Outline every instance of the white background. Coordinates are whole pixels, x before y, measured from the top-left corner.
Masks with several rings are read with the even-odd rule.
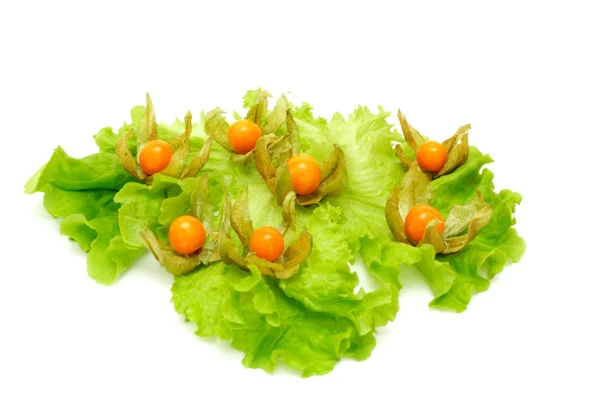
[[[0,299],[0,399],[206,398],[315,399],[326,398],[489,399],[557,397],[575,399],[599,398],[598,255],[600,244],[597,189],[600,122],[599,14],[591,2],[415,2],[263,2],[165,2],[168,6],[156,7],[147,2],[6,2],[0,6],[0,105],[2,148]],[[112,287],[101,287],[86,276],[84,253],[58,233],[59,223],[44,213],[41,195],[25,196],[22,186],[60,143],[71,154],[80,157],[95,151],[92,135],[105,125],[120,126],[133,105],[143,104],[145,91],[151,92],[160,121],[170,121],[191,109],[195,115],[216,106],[235,110],[246,90],[260,86],[276,94],[291,90],[297,100],[311,102],[320,115],[329,116],[336,110],[347,114],[358,104],[402,109],[416,129],[441,141],[467,121],[473,124],[471,141],[498,161],[493,165],[498,189],[511,188],[525,197],[517,213],[519,231],[529,246],[521,263],[509,267],[493,281],[489,291],[475,297],[466,313],[458,314],[428,310],[431,294],[416,275],[407,273],[397,320],[379,331],[377,348],[366,362],[342,361],[330,375],[303,379],[283,368],[272,375],[242,367],[240,354],[224,343],[199,339],[170,305],[170,276],[147,256]]]

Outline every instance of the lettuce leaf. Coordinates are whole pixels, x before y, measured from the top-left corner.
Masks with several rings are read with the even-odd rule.
[[[377,269],[383,274],[391,279],[402,279],[394,272],[394,266],[402,264],[415,266],[428,284],[434,296],[429,307],[453,310],[459,312],[465,311],[473,294],[485,291],[489,288],[491,279],[504,268],[506,263],[519,261],[525,249],[525,243],[513,227],[516,221],[513,216],[516,206],[521,202],[521,196],[509,190],[504,190],[498,193],[494,192],[493,175],[487,168],[480,172],[481,168],[493,160],[487,155],[483,155],[476,147],[471,147],[468,162],[451,173],[435,180],[430,184],[434,195],[430,203],[446,216],[451,207],[456,204],[463,205],[469,203],[475,195],[477,188],[481,191],[486,202],[492,204],[492,216],[489,224],[482,229],[474,240],[458,253],[447,255],[436,255],[432,246],[426,245],[417,248],[404,244],[387,240],[374,241],[366,238],[361,241],[361,253],[371,271]]]
[[[143,228],[147,227],[156,232],[161,239],[166,238],[166,233],[171,222],[179,216],[186,214],[190,207],[190,198],[197,182],[197,177],[182,179],[173,178],[160,174],[156,174],[151,185],[143,183],[128,183],[116,194],[114,201],[121,204],[118,215],[120,230],[125,242],[133,246],[143,246],[137,235]]]
[[[396,156],[391,143],[399,142],[411,157],[403,138],[387,120],[391,114],[380,108],[374,112],[361,105],[346,118],[337,113],[329,120],[313,115],[312,107],[306,103],[291,109],[300,133],[301,151],[312,155],[321,163],[337,144],[345,153],[349,185],[342,196],[325,198],[313,206],[296,206],[297,233],[306,228],[313,238],[313,249],[296,274],[284,280],[262,275],[255,265],[249,265],[249,271],[218,261],[175,278],[171,291],[175,310],[196,325],[199,336],[217,336],[244,353],[243,365],[271,371],[282,363],[300,371],[305,376],[327,374],[344,356],[361,360],[368,357],[375,345],[375,330],[393,320],[399,308],[398,297],[402,279],[399,264],[411,265],[419,270],[434,294],[430,307],[464,311],[474,293],[487,290],[491,280],[507,263],[519,261],[526,246],[515,230],[513,213],[522,196],[509,190],[494,192],[493,173],[483,167],[493,159],[471,146],[468,162],[431,183],[432,203],[446,217],[452,205],[469,204],[478,189],[493,208],[491,221],[464,249],[455,254],[437,255],[430,245],[415,247],[394,241],[385,218],[385,204],[395,185],[399,184],[407,169]],[[148,226],[159,239],[167,240],[168,227],[175,218],[188,212],[198,177],[178,179],[156,173],[150,185],[137,181],[121,167],[114,152],[117,139],[138,127],[146,109],[139,105],[131,110],[131,120],[116,131],[107,126],[94,136],[100,152],[81,159],[70,158],[59,146],[48,163],[26,183],[26,193],[44,192],[44,206],[53,217],[62,219],[60,230],[87,253],[88,274],[102,284],[112,284],[145,250],[138,237],[140,230]],[[248,209],[255,228],[267,225],[278,227],[283,223],[281,209],[254,165],[231,161],[231,153],[218,144],[213,144],[208,161],[200,173],[208,176],[210,197],[216,217],[220,214],[225,190],[234,200],[248,187]],[[187,164],[200,150],[208,138],[204,130],[205,115],[201,112],[199,121],[193,122]],[[368,292],[361,288],[358,276],[348,267],[360,254],[369,272],[378,282],[377,289]],[[185,131],[185,123],[178,119],[172,124],[157,124],[158,139],[168,141]],[[246,109],[253,108],[261,89],[247,92],[242,104]],[[126,143],[134,156],[137,150],[136,137]],[[214,234],[220,218],[213,218],[209,234]],[[275,134],[282,135],[287,130],[284,123]],[[272,111],[267,109],[261,118],[267,120]]]
[[[113,201],[116,193],[124,184],[134,179],[123,170],[114,154],[100,153],[77,159],[68,156],[60,146],[55,151],[48,163],[37,172],[25,185],[26,193],[44,192],[44,207],[54,218],[62,218],[60,232],[76,242],[87,254],[87,262],[88,274],[100,284],[111,285],[145,250],[141,247],[128,245],[124,242],[119,230],[118,217],[119,205]]]
[[[119,137],[126,134],[131,130],[136,130],[137,127],[145,112],[145,106],[135,106],[130,110],[131,122],[129,123],[125,122],[116,134],[111,127],[106,127],[100,130],[94,137],[96,144],[101,152],[110,152],[114,153],[115,147]],[[131,150],[135,153],[137,149],[136,138],[132,138],[128,144]]]
[[[292,110],[300,131],[300,139],[302,150],[314,156],[317,160],[321,160],[334,143],[338,144],[345,153],[348,173],[348,188],[342,196],[327,199],[328,202],[341,208],[343,215],[341,222],[342,228],[347,234],[347,240],[355,251],[359,248],[359,240],[364,237],[389,239],[391,235],[384,216],[385,205],[394,185],[399,183],[405,172],[392,149],[392,141],[398,141],[402,138],[385,119],[391,114],[380,108],[374,113],[364,106],[360,106],[345,119],[342,115],[336,113],[328,124],[323,118],[315,118],[309,105],[305,104]]]
[[[279,360],[292,367],[303,371],[303,375],[322,374],[330,371],[343,355],[362,359],[366,358],[375,344],[374,330],[394,319],[398,308],[398,296],[399,284],[378,271],[373,273],[381,279],[380,288],[368,293],[359,288],[360,283],[356,274],[350,270],[348,263],[354,259],[354,250],[348,245],[348,237],[340,233],[340,224],[345,218],[341,207],[326,202],[317,207],[296,207],[299,226],[304,225],[313,235],[313,249],[297,274],[286,280],[276,280],[258,275],[257,270],[251,273],[262,281],[248,291],[249,273],[221,263],[214,264],[182,277],[177,277],[172,290],[176,309],[198,325],[198,335],[207,336],[217,335],[223,339],[232,339],[232,346],[246,353],[244,364],[250,367],[259,367],[271,372]],[[228,189],[235,193],[247,185],[249,194],[249,214],[256,228],[266,225],[279,226],[282,222],[281,212],[275,198],[254,168],[249,170],[237,163],[225,175],[230,179]],[[257,302],[254,290],[263,293],[265,288],[274,296],[268,296],[268,302]],[[239,293],[237,281],[244,281],[243,298]],[[388,148],[392,162],[397,163],[390,144]],[[386,198],[382,196],[382,214]],[[323,123],[316,119],[313,127]],[[262,312],[257,307],[267,311]]]
[[[89,190],[75,191],[65,190],[51,184],[45,186],[44,205],[47,211],[55,218],[63,218],[60,225],[60,233],[67,236],[78,244],[83,251],[87,252],[87,268],[89,276],[101,284],[106,285],[113,284],[120,275],[130,267],[133,263],[145,250],[141,247],[131,246],[125,243],[119,231],[118,216],[119,205],[112,200],[117,192],[106,190]]]
[[[315,210],[307,229],[313,233],[313,249],[297,274],[286,280],[279,281],[279,285],[286,295],[298,301],[311,310],[346,318],[352,322],[359,335],[365,335],[393,320],[398,310],[397,298],[399,287],[383,280],[379,288],[368,293],[359,287],[360,283],[357,275],[350,270],[349,264],[354,258],[354,254],[339,231],[339,221],[342,212],[340,208],[329,204],[323,204]]]
[[[369,356],[375,344],[373,333],[360,337],[349,320],[324,313],[319,313],[309,310],[300,303],[286,296],[271,277],[262,276],[254,266],[249,274],[235,267],[218,262],[209,266],[201,268],[190,274],[176,277],[172,289],[172,299],[176,310],[197,325],[197,334],[201,336],[216,336],[231,341],[233,347],[245,353],[243,363],[248,367],[273,371],[279,362],[301,371],[303,376],[320,375],[330,372],[343,356],[361,360]]]
[[[101,153],[115,153],[115,148],[119,138],[127,134],[131,129],[136,133],[139,124],[146,110],[146,106],[136,106],[131,109],[131,123],[126,123],[116,132],[110,127],[103,128],[93,137]],[[190,153],[187,157],[185,166],[200,151],[207,137],[204,133],[203,126],[203,121],[192,124],[192,135],[189,141],[190,147]],[[167,142],[180,135],[185,131],[185,126],[183,121],[178,118],[171,124],[162,123],[157,125],[157,138]],[[137,141],[135,135],[128,140],[128,148],[135,157],[137,151]],[[204,115],[201,114],[201,121]]]
[[[491,279],[502,270],[507,263],[515,263],[519,261],[525,250],[525,243],[513,227],[516,221],[513,216],[516,207],[521,201],[521,195],[507,189],[495,194],[492,181],[493,175],[489,170],[484,170],[481,176],[480,189],[484,195],[485,200],[491,203],[493,208],[492,218],[489,224],[481,230],[477,237],[462,250],[458,253],[445,256],[438,256],[439,262],[446,263],[456,275],[454,283],[447,291],[436,296],[430,305],[436,308],[449,308],[460,312],[465,310],[471,298],[472,292],[482,292],[488,289]],[[486,278],[481,274],[486,273]]]
[[[79,159],[69,157],[62,148],[58,147],[48,162],[29,179],[25,186],[25,190],[27,194],[43,191],[47,184],[51,184],[57,187],[68,190],[103,189],[111,189],[118,190],[126,183],[135,179],[121,167],[116,155],[108,153],[98,153]]]

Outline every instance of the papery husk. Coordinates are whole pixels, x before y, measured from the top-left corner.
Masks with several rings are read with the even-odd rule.
[[[220,230],[221,244],[220,248],[221,258],[225,263],[234,264],[245,270],[249,270],[249,266],[253,265],[257,267],[261,274],[268,275],[281,279],[287,279],[297,272],[301,264],[311,251],[312,245],[312,237],[306,230],[301,233],[296,241],[290,244],[279,259],[273,262],[260,258],[250,251],[250,239],[253,229],[247,206],[247,191],[246,189],[232,207],[226,206],[224,217]],[[295,203],[295,194],[291,192],[285,200],[282,213],[283,219],[281,230],[283,230],[284,241],[288,240],[294,236],[296,226]],[[229,227],[233,227],[243,246],[243,254],[234,244],[229,234]]]
[[[456,253],[462,249],[477,236],[480,230],[484,228],[490,221],[492,214],[492,205],[485,202],[480,191],[478,189],[476,195],[470,204],[466,206],[454,206],[450,211],[443,234],[447,247],[442,253],[447,254]],[[465,234],[457,236],[451,235],[455,232],[461,232],[467,229]],[[464,212],[465,207],[470,210]]]
[[[283,94],[277,101],[273,110],[268,115],[268,98],[272,96],[269,92],[263,91],[257,95],[256,103],[251,107],[244,119],[254,122],[261,127],[262,137],[275,134],[286,119],[286,115],[291,105]],[[235,153],[229,144],[228,139],[228,135],[229,125],[222,114],[226,113],[220,108],[215,108],[206,115],[205,124],[205,131],[208,136],[214,138],[219,144],[232,153],[231,157],[231,161],[243,164],[248,164],[256,160],[256,148],[245,154]]]
[[[315,192],[308,195],[297,195],[296,200],[298,204],[305,206],[315,204],[328,196],[339,196],[343,194],[347,187],[348,179],[345,156],[341,148],[336,144],[334,144],[334,149],[321,164],[321,178],[320,183]],[[277,169],[275,177],[275,193],[277,198],[278,204],[282,204],[288,193],[294,191],[293,185],[290,173],[286,163],[281,163]]]
[[[267,91],[260,91],[257,95],[256,103],[249,109],[245,118],[245,119],[253,122],[260,126],[262,122],[268,108],[268,98],[273,96]]]
[[[201,169],[205,166],[209,159],[210,153],[212,146],[212,138],[209,137],[205,142],[203,146],[199,152],[191,159],[189,164],[183,171],[179,179],[184,179],[189,177],[193,177],[197,176]]]
[[[469,152],[468,135],[472,125],[468,124],[458,128],[457,132],[451,137],[442,143],[447,152],[447,158],[445,163],[439,171],[435,172],[424,172],[434,179],[450,173],[465,163],[468,159]],[[415,129],[409,125],[403,113],[399,109],[398,116],[404,138],[410,149],[416,154],[419,148],[427,140]],[[395,149],[396,155],[405,166],[409,169],[414,160],[410,159],[399,143]]]
[[[206,114],[204,128],[205,132],[208,136],[212,138],[223,147],[229,151],[233,152],[228,142],[228,133],[229,125],[226,121],[223,115],[226,112],[217,107]]]
[[[490,220],[492,213],[492,206],[484,201],[482,193],[478,190],[474,199],[470,204],[463,206],[456,205],[452,207],[445,222],[437,219],[430,221],[420,242],[416,243],[410,240],[406,234],[404,222],[409,211],[414,207],[421,204],[428,204],[431,199],[431,192],[429,188],[430,178],[418,166],[414,161],[409,170],[404,177],[399,188],[395,187],[391,196],[386,203],[385,214],[388,225],[396,241],[415,246],[420,246],[426,244],[432,245],[436,253],[448,254],[458,252],[466,246]],[[441,234],[437,229],[439,222],[444,222],[444,229]]]
[[[202,248],[195,252],[189,255],[183,255],[174,251],[170,244],[157,238],[149,227],[145,227],[138,235],[140,240],[151,252],[158,261],[171,273],[175,275],[179,275],[188,273],[194,270],[201,264],[208,264],[220,259],[220,248],[219,235],[212,234],[207,240]],[[209,198],[208,176],[201,176],[198,180],[190,199],[190,207],[188,214],[200,220],[207,231],[207,237],[210,232],[213,208]]]
[[[219,252],[217,248],[209,244],[204,246],[198,251],[189,255],[183,255],[176,253],[168,243],[157,238],[149,228],[145,227],[138,235],[139,238],[155,257],[168,271],[174,275],[182,275],[193,271],[198,268],[201,264],[208,264],[219,259]]]
[[[137,133],[137,153],[139,157],[142,147],[147,143],[153,140],[156,140],[158,136],[157,130],[156,115],[152,101],[149,93],[146,93],[146,106],[145,111],[139,123]]]
[[[190,137],[192,130],[192,116],[189,111],[185,117],[184,121],[185,129],[183,134],[170,139],[168,144],[173,149],[173,154],[167,167],[158,173],[175,178],[183,179],[196,176],[208,161],[212,144],[212,137],[209,137],[205,142],[200,152],[191,159],[189,164],[185,167],[185,163],[190,151]],[[130,130],[127,134],[120,137],[117,141],[115,148],[115,152],[123,168],[139,180],[144,181],[148,184],[152,184],[154,178],[145,174],[142,170],[137,159],[132,154],[127,144],[128,140],[134,135],[134,131]],[[147,103],[145,112],[138,126],[137,135],[137,158],[143,147],[150,141],[157,139],[157,128],[155,111],[148,93],[147,94]]]
[[[386,203],[385,214],[388,225],[395,239],[401,243],[412,244],[405,233],[404,221],[409,211],[416,205],[428,203],[431,198],[431,192],[429,188],[429,178],[418,166],[415,161],[403,178],[399,186],[394,187],[393,193]]]
[[[267,186],[273,194],[275,191],[277,182],[276,177],[277,169],[275,165],[275,159],[283,153],[285,153],[291,148],[288,142],[289,135],[278,137],[272,134],[264,135],[259,138],[254,149],[256,168],[267,184]]]
[[[173,154],[169,164],[164,170],[160,171],[161,174],[177,178],[181,176],[184,168],[184,164],[187,157],[189,155],[190,147],[189,139],[192,131],[192,122],[191,124],[192,117],[191,112],[188,112],[185,117],[184,121],[185,129],[183,134],[170,139],[169,144],[173,150]]]
[[[145,180],[147,176],[143,171],[139,165],[136,159],[131,152],[129,148],[127,143],[130,138],[134,136],[134,131],[132,128],[128,133],[120,137],[117,141],[115,148],[115,152],[118,158],[119,162],[123,168],[137,179],[141,181]]]

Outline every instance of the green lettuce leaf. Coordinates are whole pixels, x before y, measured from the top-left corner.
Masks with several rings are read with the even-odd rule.
[[[94,230],[95,238],[90,242],[87,260],[87,268],[89,276],[103,285],[113,284],[120,275],[131,266],[138,257],[145,252],[145,248],[131,246],[125,243],[120,235],[117,215],[109,215],[87,220],[80,214],[73,214],[61,222],[61,233],[70,236],[80,243],[82,234],[87,231],[85,240],[89,240]]]
[[[391,277],[395,277],[391,269],[394,264],[414,265],[419,270],[435,296],[429,305],[434,308],[450,309],[459,312],[465,311],[473,294],[485,291],[489,288],[491,279],[504,268],[505,264],[519,261],[525,249],[525,243],[513,227],[516,221],[513,216],[516,206],[521,202],[521,196],[509,190],[504,190],[498,193],[494,192],[493,175],[487,168],[481,171],[481,167],[493,161],[488,155],[483,155],[476,147],[471,147],[468,161],[456,170],[433,181],[430,185],[433,195],[430,203],[446,216],[453,205],[466,205],[472,200],[478,189],[483,194],[484,200],[492,205],[492,216],[490,221],[465,248],[454,254],[436,256],[432,246],[426,245],[417,248],[399,243],[390,243],[384,240],[379,243],[363,240],[361,251],[370,268],[377,267]],[[412,257],[407,257],[408,252],[412,253]],[[420,256],[414,252],[420,251]],[[395,249],[392,253],[389,249]]]
[[[119,205],[114,202],[116,191],[134,179],[123,170],[114,154],[100,153],[77,159],[70,157],[59,147],[46,165],[39,170],[26,184],[26,193],[44,192],[44,207],[54,218],[62,218],[60,232],[79,244],[81,249],[88,253],[87,258],[88,274],[99,283],[107,285],[111,284],[145,251],[141,247],[128,245],[124,242],[119,230],[118,217]]]
[[[147,227],[153,230],[157,230],[160,238],[164,238],[169,225],[177,217],[186,214],[190,207],[190,199],[198,178],[187,178],[182,180],[159,174],[155,174],[151,186],[144,183],[129,183],[119,191],[114,200],[121,205],[118,215],[120,230],[126,243],[133,246],[142,246],[142,243],[138,237],[138,233]]]
[[[132,176],[123,169],[119,163],[116,155],[108,153],[98,153],[79,159],[69,157],[62,148],[58,147],[54,152],[50,160],[26,183],[25,190],[27,194],[43,191],[46,185],[51,184],[57,187],[68,190],[101,189],[111,189],[118,190],[126,183],[134,180]]]
[[[391,115],[381,108],[373,112],[361,105],[346,118],[337,113],[329,120],[314,116],[311,106],[305,103],[291,108],[299,133],[301,152],[311,154],[321,163],[336,144],[344,152],[349,185],[342,196],[325,198],[312,206],[295,205],[297,229],[285,237],[287,247],[305,228],[312,236],[312,250],[295,275],[282,280],[260,274],[258,266],[248,263],[248,271],[217,261],[175,278],[171,293],[176,311],[195,324],[199,336],[217,336],[244,353],[243,365],[271,371],[282,363],[300,371],[303,376],[326,374],[345,356],[361,360],[367,358],[375,345],[375,330],[394,319],[399,308],[398,297],[402,279],[399,264],[411,265],[419,270],[434,294],[430,307],[464,311],[474,293],[486,291],[492,278],[508,263],[519,261],[526,246],[514,229],[514,212],[521,199],[519,194],[506,190],[495,193],[492,172],[481,169],[493,160],[471,146],[467,162],[452,172],[431,182],[432,204],[446,217],[452,206],[469,204],[478,189],[492,208],[491,220],[467,246],[456,254],[437,255],[430,244],[419,247],[395,242],[385,219],[386,200],[405,174],[406,168],[396,156],[392,143],[400,142],[409,158],[414,156],[402,137],[386,119]],[[146,227],[160,240],[167,240],[169,223],[190,210],[190,199],[198,181],[197,176],[179,180],[157,173],[150,184],[138,182],[121,167],[114,152],[117,141],[131,130],[137,132],[147,108],[138,106],[131,109],[131,120],[116,131],[109,127],[103,128],[94,138],[101,152],[81,159],[70,158],[61,147],[26,185],[26,193],[44,192],[44,206],[53,217],[62,219],[60,230],[87,253],[88,274],[102,284],[112,284],[145,250],[137,235]],[[281,208],[254,165],[231,161],[231,152],[218,145],[213,145],[208,160],[201,172],[209,181],[209,198],[215,212],[208,234],[216,236],[225,190],[234,200],[248,187],[248,210],[255,229],[267,225],[285,228]],[[184,167],[197,155],[208,138],[204,130],[205,114],[201,112],[199,121],[193,122],[189,141],[191,153],[185,158]],[[349,266],[360,255],[369,272],[378,282],[377,289],[367,292]],[[280,120],[272,111],[254,106],[262,90],[248,91],[241,105],[265,121]],[[173,141],[186,130],[184,122],[178,119],[172,124],[157,124],[158,139]],[[287,133],[287,126],[274,124],[272,130],[277,137]],[[126,144],[135,157],[137,150],[136,136],[132,136]],[[233,237],[234,246],[242,248],[239,238]]]
[[[65,190],[48,183],[45,188],[44,205],[47,211],[55,218],[63,218],[60,225],[60,233],[77,242],[81,249],[87,253],[87,268],[89,276],[99,283],[106,285],[113,284],[120,275],[130,267],[133,263],[145,250],[141,247],[131,246],[125,243],[119,231],[118,216],[119,205],[112,200],[117,192],[108,190],[89,190],[75,191]]]
[[[100,151],[100,152],[115,153],[115,149],[118,139],[127,134],[130,130],[137,131],[140,122],[146,110],[146,106],[136,106],[131,109],[131,122],[125,124],[116,132],[110,127],[103,128],[93,137]],[[189,142],[190,146],[190,152],[186,159],[186,166],[202,148],[207,137],[204,133],[203,122],[204,114],[201,114],[201,121],[192,124],[192,130]],[[157,125],[157,135],[158,139],[168,142],[181,134],[185,131],[185,126],[184,122],[178,118],[171,124],[161,123]],[[128,148],[134,156],[137,154],[137,141],[135,135],[128,140]]]
[[[447,263],[456,276],[454,283],[446,292],[438,294],[430,305],[436,308],[449,308],[460,312],[465,310],[473,293],[483,292],[488,289],[491,279],[502,270],[507,263],[515,263],[519,261],[525,250],[525,243],[513,227],[516,221],[513,216],[516,207],[521,201],[521,195],[507,189],[495,194],[492,180],[493,174],[487,169],[482,172],[479,187],[483,194],[486,201],[492,204],[493,211],[490,223],[480,231],[476,238],[458,253],[444,256],[437,256],[440,262]]]
[[[390,234],[384,215],[385,205],[394,185],[399,183],[405,172],[392,149],[392,141],[398,141],[402,138],[385,119],[391,114],[380,108],[375,114],[366,107],[360,106],[345,119],[342,115],[336,113],[328,124],[323,119],[313,117],[311,107],[305,104],[301,107],[292,110],[300,131],[300,140],[302,151],[311,154],[319,161],[323,159],[333,144],[338,144],[345,153],[348,175],[348,185],[344,195],[325,200],[342,209],[343,217],[341,222],[342,228],[347,234],[347,239],[354,250],[359,249],[359,239],[366,236],[373,238],[389,238]]]
[[[176,310],[197,325],[197,334],[201,336],[216,336],[231,341],[233,347],[245,353],[243,363],[248,367],[272,371],[281,362],[302,372],[303,376],[320,375],[330,372],[343,356],[359,359],[367,359],[375,344],[373,333],[362,336],[358,335],[351,322],[347,319],[309,310],[300,303],[286,296],[271,277],[261,276],[256,267],[251,267],[251,273],[245,272],[236,267],[219,262],[206,267],[201,268],[190,274],[176,277],[172,290],[172,299]]]
[[[145,106],[135,106],[130,110],[131,122],[129,123],[125,122],[116,134],[111,127],[106,127],[100,130],[94,137],[96,144],[101,152],[110,152],[114,153],[116,144],[119,137],[126,134],[131,130],[136,130],[142,117],[145,112]],[[128,143],[129,148],[135,153],[137,149],[136,138],[132,138]]]
[[[397,296],[399,287],[383,280],[379,289],[366,293],[363,288],[358,289],[360,283],[357,275],[350,270],[349,264],[354,258],[354,253],[340,233],[338,224],[342,213],[340,208],[329,204],[324,204],[317,208],[312,216],[308,229],[313,235],[313,249],[297,274],[286,280],[279,281],[279,285],[286,295],[298,301],[311,310],[345,318],[351,321],[359,334],[364,335],[394,319],[398,308]]]

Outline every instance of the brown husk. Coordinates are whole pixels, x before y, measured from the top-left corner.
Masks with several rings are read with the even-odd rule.
[[[203,247],[194,253],[187,255],[183,255],[178,253],[173,250],[170,244],[157,238],[149,227],[145,227],[138,235],[140,240],[151,252],[158,261],[170,272],[175,275],[179,275],[188,273],[194,270],[201,264],[208,264],[220,259],[221,236],[210,232],[212,217],[212,205],[209,198],[209,193],[208,180],[207,176],[201,176],[198,180],[190,199],[190,208],[187,214],[197,218],[201,221],[207,231],[207,239]]]
[[[273,262],[259,258],[256,254],[252,253],[250,247],[250,237],[254,231],[249,217],[247,188],[232,207],[226,206],[219,234],[221,238],[221,259],[228,264],[234,264],[247,271],[250,265],[255,265],[262,274],[273,276],[279,279],[287,279],[297,272],[301,264],[308,255],[312,247],[312,239],[308,231],[302,231],[297,240],[290,244],[279,259]],[[292,240],[296,227],[295,202],[295,194],[291,193],[285,198],[282,214],[283,220],[281,230],[283,230],[284,241]],[[237,249],[230,236],[229,230],[232,226],[243,246],[243,254]]]
[[[442,143],[447,151],[447,158],[445,163],[439,171],[433,173],[425,172],[433,179],[448,174],[465,163],[468,159],[469,152],[468,137],[468,133],[471,128],[470,123],[458,128],[457,132],[451,137]],[[415,155],[421,145],[425,142],[425,138],[415,129],[409,125],[403,113],[399,109],[398,117],[406,144],[411,148]],[[397,144],[395,150],[396,155],[407,168],[410,168],[413,162],[404,151],[401,144]]]
[[[395,187],[393,192],[386,205],[385,214],[388,225],[396,241],[415,246],[426,244],[432,245],[436,253],[448,254],[458,252],[466,246],[490,220],[492,213],[492,206],[484,201],[482,194],[479,190],[470,204],[463,206],[456,205],[452,207],[444,224],[444,230],[441,234],[437,229],[437,225],[443,221],[435,220],[431,221],[427,226],[423,237],[418,244],[411,241],[406,235],[404,221],[409,211],[415,206],[421,204],[427,204],[431,199],[431,192],[429,188],[429,177],[418,166],[414,161],[409,170],[404,177],[399,188]]]

